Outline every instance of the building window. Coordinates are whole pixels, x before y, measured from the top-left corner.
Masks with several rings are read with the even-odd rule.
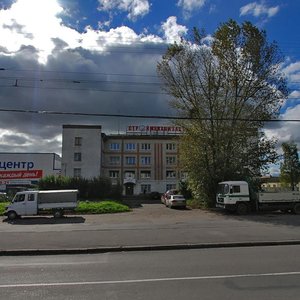
[[[151,171],[141,171],[140,176],[141,174],[141,179],[147,179],[151,178]]]
[[[147,193],[150,193],[151,191],[151,185],[149,184],[141,184],[141,193],[145,193],[143,194]]]
[[[74,177],[76,178],[81,177],[81,168],[74,168]]]
[[[110,150],[114,150],[115,151],[120,150],[120,144],[118,143],[110,143]]]
[[[176,144],[174,143],[167,143],[166,146],[166,150],[172,150],[172,151],[176,150]]]
[[[166,164],[168,165],[172,165],[176,164],[176,157],[174,156],[167,156],[166,159]]]
[[[176,184],[167,184],[166,187],[166,191],[174,189],[176,189]]]
[[[82,144],[82,137],[75,137],[74,145],[77,146],[81,146]]]
[[[146,151],[152,150],[151,149],[151,144],[149,143],[142,143],[141,146],[141,150]]]
[[[81,153],[79,152],[75,152],[74,155],[74,161],[81,161],[82,160]]]
[[[109,177],[112,178],[119,178],[119,171],[109,171]]]
[[[109,160],[109,164],[112,165],[119,165],[120,163],[120,157],[118,156],[110,156]]]
[[[166,170],[166,178],[176,178],[176,173],[177,172],[168,170],[167,172]]]
[[[133,171],[125,171],[125,172],[124,176],[125,174],[124,178],[135,178],[135,172]]]
[[[141,164],[144,165],[150,165],[151,163],[151,157],[149,156],[142,156],[141,159]]]
[[[125,148],[127,151],[132,151],[136,149],[136,144],[134,143],[126,143]]]
[[[136,158],[134,157],[128,157],[124,158],[126,159],[126,164],[129,165],[135,165],[136,163]]]

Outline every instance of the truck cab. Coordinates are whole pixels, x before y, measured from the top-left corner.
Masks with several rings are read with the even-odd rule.
[[[222,208],[231,211],[235,211],[239,214],[244,214],[248,212],[250,205],[250,200],[249,187],[247,182],[243,181],[225,181],[218,184],[218,190],[216,198],[216,207]]]
[[[9,219],[13,219],[18,216],[34,215],[37,214],[37,195],[38,195],[37,191],[24,191],[22,192],[18,192],[14,197],[11,203],[6,209],[6,215],[7,215]]]

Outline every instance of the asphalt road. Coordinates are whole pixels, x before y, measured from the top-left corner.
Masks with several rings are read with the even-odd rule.
[[[108,299],[112,300],[153,299],[228,299],[232,300],[239,299],[265,299],[299,299],[300,291],[300,246],[278,246],[268,247],[229,248],[171,251],[131,252],[80,255],[0,257],[0,299]]]
[[[58,220],[51,217],[26,217],[8,224],[3,217],[0,223],[0,248],[0,253],[12,250],[29,250],[84,249],[112,247],[134,246],[177,245],[248,242],[289,241],[300,241],[300,219],[298,215],[274,213],[240,216],[197,210],[188,210],[168,209],[160,204],[145,204],[139,208],[135,208],[131,212],[119,214],[70,216]]]

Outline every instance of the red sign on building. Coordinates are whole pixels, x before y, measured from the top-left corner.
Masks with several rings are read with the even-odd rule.
[[[43,174],[43,170],[23,170],[21,171],[0,171],[0,180],[23,179],[37,179],[42,178]]]

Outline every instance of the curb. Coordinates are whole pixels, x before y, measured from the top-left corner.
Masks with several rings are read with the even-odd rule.
[[[277,246],[300,245],[300,240],[287,240],[285,241],[265,241],[237,242],[213,243],[191,244],[183,244],[161,245],[151,245],[129,246],[96,247],[94,248],[82,248],[60,249],[31,249],[9,250],[0,250],[0,256],[25,256],[48,255],[60,255],[83,254],[92,254],[112,252],[122,252],[145,251],[152,251],[175,250],[202,249],[227,248],[250,247]]]

